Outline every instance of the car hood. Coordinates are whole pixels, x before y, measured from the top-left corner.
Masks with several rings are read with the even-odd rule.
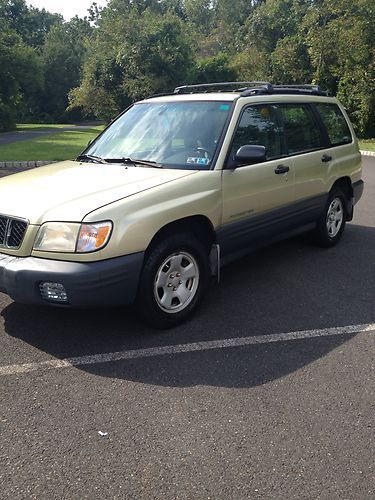
[[[195,173],[195,171],[126,166],[117,164],[106,164],[80,163],[73,161],[66,161],[16,174],[0,179],[0,213],[29,220],[30,224],[40,224],[47,221],[80,221],[89,213],[98,208],[135,194]]]

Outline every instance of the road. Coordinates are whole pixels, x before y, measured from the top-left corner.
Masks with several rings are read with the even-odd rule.
[[[220,287],[214,287],[194,319],[180,328],[158,333],[140,324],[130,309],[78,311],[29,307],[16,304],[0,293],[0,499],[108,498],[165,499],[373,499],[375,495],[374,473],[375,229],[375,158],[364,158],[365,193],[339,245],[327,251],[310,246],[304,237],[277,244],[224,268]]]

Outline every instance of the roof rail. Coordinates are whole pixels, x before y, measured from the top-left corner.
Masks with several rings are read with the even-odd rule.
[[[325,96],[328,94],[324,91],[323,91],[319,85],[311,84],[293,84],[291,85],[275,85],[273,86],[274,90],[289,91],[297,91],[310,93],[316,95],[321,95]]]
[[[268,89],[272,89],[272,85],[268,82],[262,81],[251,81],[253,82],[245,81],[239,81],[237,82],[221,82],[201,84],[187,85],[179,86],[174,89],[174,94],[189,93],[206,88],[209,89],[220,87],[236,87],[232,90],[227,90],[233,92],[241,92],[253,87]],[[238,88],[241,86],[243,88]]]

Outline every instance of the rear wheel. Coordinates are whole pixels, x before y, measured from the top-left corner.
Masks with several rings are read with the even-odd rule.
[[[317,244],[322,247],[332,247],[339,241],[345,228],[346,214],[346,201],[345,194],[338,188],[331,191],[323,213],[318,221],[316,229],[314,233],[314,238]]]
[[[154,246],[146,258],[141,277],[136,304],[142,319],[152,326],[159,328],[168,328],[176,325],[186,320],[196,308],[208,282],[209,270],[207,251],[191,234],[180,234],[168,237]]]

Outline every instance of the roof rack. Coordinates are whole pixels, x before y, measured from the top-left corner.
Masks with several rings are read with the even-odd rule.
[[[263,81],[254,81],[250,82],[244,81],[238,82],[222,82],[179,86],[174,89],[174,94],[180,94],[193,93],[197,91],[212,92],[216,88],[220,92],[239,92],[241,97],[245,97],[253,95],[272,94],[299,94],[327,96],[327,93],[322,90],[319,85],[307,84],[278,85],[274,85],[269,82]],[[235,87],[229,90],[228,87]]]

